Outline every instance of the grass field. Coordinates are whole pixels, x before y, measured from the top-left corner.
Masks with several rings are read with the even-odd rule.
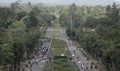
[[[78,71],[77,65],[76,67],[75,65],[72,61],[71,63],[68,58],[66,58],[54,59],[54,56],[61,56],[61,54],[65,54],[63,55],[69,57],[70,55],[69,51],[67,50],[67,46],[65,42],[60,40],[53,39],[51,47],[53,48],[51,51],[50,56],[53,60],[50,62],[46,63],[46,68],[48,68],[44,71]]]
[[[59,55],[64,54],[66,56],[70,55],[69,54],[68,49],[67,51],[67,46],[65,42],[60,40],[56,40],[54,39],[52,43],[52,47],[53,49],[51,54],[53,55],[51,56],[61,56]]]

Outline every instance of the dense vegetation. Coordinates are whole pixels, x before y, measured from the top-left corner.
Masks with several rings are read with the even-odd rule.
[[[114,2],[112,6],[108,5],[107,7],[98,6],[94,7],[78,7],[74,4],[73,3],[70,7],[66,7],[68,8],[64,10],[67,11],[60,14],[60,21],[62,26],[67,26],[67,35],[71,38],[69,39],[76,40],[80,45],[80,47],[84,48],[89,54],[93,55],[94,58],[101,61],[108,67],[108,71],[111,70],[115,71],[119,71],[120,69],[120,41],[119,43],[120,39],[120,13],[119,9],[115,3]]]
[[[46,6],[42,5],[33,6],[29,3],[25,5],[21,5],[17,2],[14,3],[10,6],[12,7],[0,7],[0,70],[2,65],[2,67],[3,67],[7,65],[13,66],[15,68],[19,66],[21,61],[30,58],[34,50],[37,46],[38,39],[41,38],[42,34],[39,30],[41,28],[39,27],[44,27],[44,28],[50,25],[54,17],[53,16],[49,11]]]
[[[29,58],[33,52],[37,44],[37,41],[43,34],[39,32],[40,27],[51,26],[53,22],[56,18],[54,15],[54,11],[59,13],[59,23],[63,26],[67,28],[67,34],[70,38],[71,39],[76,41],[81,45],[79,46],[85,49],[85,50],[95,58],[101,61],[105,64],[109,71],[109,69],[115,71],[120,71],[120,41],[120,14],[120,7],[118,7],[115,3],[111,6],[109,5],[105,7],[101,6],[78,6],[75,4],[73,4],[69,6],[64,6],[48,7],[42,4],[33,5],[32,6],[30,2],[27,4],[22,4],[22,5],[17,2],[16,2],[11,5],[11,7],[0,7],[0,68],[4,66],[9,65],[13,66],[15,68],[20,65],[20,62],[25,59]]]

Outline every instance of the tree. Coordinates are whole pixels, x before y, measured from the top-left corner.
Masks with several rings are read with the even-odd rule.
[[[0,65],[7,65],[7,64],[12,64],[13,63],[14,54],[13,55],[12,48],[11,48],[12,47],[11,44],[8,43],[9,40],[8,40],[8,33],[7,30],[5,28],[0,28],[0,31],[1,33],[0,33]],[[1,31],[2,31],[2,32]]]
[[[88,28],[95,28],[97,25],[97,20],[93,17],[88,17],[84,23],[84,26]]]
[[[23,11],[22,12],[18,12],[16,15],[16,18],[19,22],[25,15],[26,17],[27,13]]]
[[[119,9],[117,9],[117,5],[114,3],[113,2],[112,9],[112,13],[110,14],[112,14],[111,18],[116,22],[118,22],[120,18],[119,15]]]
[[[109,4],[106,8],[106,15],[111,18],[111,14],[112,16],[111,12],[112,14],[111,7]]]
[[[113,19],[113,21],[118,22],[120,18],[119,15],[119,9],[117,7],[116,3],[113,3],[112,8],[109,4],[106,8],[107,13],[106,13],[109,18]]]
[[[14,66],[18,66],[16,65],[21,63],[20,62],[23,56],[25,51],[25,47],[26,37],[25,38],[26,34],[26,30],[25,32],[26,28],[26,25],[22,22],[16,21],[18,22],[14,22],[9,28],[9,34],[8,32],[9,36],[9,42],[12,46],[12,50],[14,54]]]
[[[67,15],[69,14],[63,13],[61,14],[60,15],[59,21],[61,25],[61,26],[68,27],[70,27],[70,17]]]
[[[13,61],[13,58],[14,54],[13,54],[11,46],[8,42],[8,31],[7,30],[8,26],[12,25],[11,24],[11,21],[8,19],[11,18],[12,20],[13,16],[13,12],[8,8],[7,8],[3,7],[5,8],[0,7],[0,65],[9,64],[13,63],[12,59]]]
[[[27,28],[37,27],[38,25],[38,20],[34,15],[30,16],[32,15],[28,16],[24,16],[20,21],[24,23],[25,25],[26,23]]]
[[[28,27],[38,26],[38,21],[36,17],[34,16],[30,16],[29,18],[29,22],[27,23],[29,23]]]
[[[107,26],[111,27],[111,26],[115,25],[115,22],[110,18],[105,15],[101,15],[97,20],[97,22],[98,24],[103,26]]]
[[[16,1],[15,2],[11,4],[11,8],[15,16],[16,10],[16,9],[20,9],[19,5],[19,1],[18,0]]]
[[[70,6],[69,11],[69,12],[71,23],[71,28],[74,27],[76,14],[76,4],[74,3]]]
[[[47,26],[51,26],[52,23],[51,22],[55,20],[56,17],[53,15],[49,13],[47,13],[41,12],[38,17],[40,23],[38,24],[42,25],[43,23],[47,25]]]
[[[9,18],[13,18],[14,17],[13,12],[14,11],[12,11],[8,8],[4,8],[0,7],[0,28],[1,26],[5,27],[7,27],[5,26],[9,24],[7,23],[9,20]]]

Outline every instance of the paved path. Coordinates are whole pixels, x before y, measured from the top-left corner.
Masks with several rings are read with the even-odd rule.
[[[37,58],[38,61],[36,63],[34,59],[33,61],[34,63],[31,68],[31,71],[43,71],[43,69],[45,65],[45,64],[47,61],[47,59],[43,59],[46,57],[41,57]],[[45,35],[47,36],[45,37],[52,38],[61,39],[61,35],[63,35],[59,32],[57,32],[55,33],[56,28],[48,27],[48,28]],[[43,46],[45,46],[49,48],[50,49],[51,44],[52,40],[50,43],[43,43]],[[57,28],[57,30],[58,30],[58,29]],[[29,71],[29,70],[28,69],[28,71]]]
[[[62,40],[66,42],[68,47],[68,49],[70,52],[72,56],[74,53],[75,57],[74,55],[73,60],[78,66],[80,71],[83,71],[84,68],[88,67],[89,71],[99,71],[95,69],[92,70],[90,69],[91,65],[91,61],[86,60],[86,57],[83,56],[81,52],[81,51],[78,50],[76,46],[75,46],[71,40],[68,40],[68,37],[67,37],[65,28],[60,27],[62,28],[57,28],[61,31],[58,33],[59,32],[54,33],[56,32],[52,32],[56,29],[52,27],[48,27],[46,34],[46,37],[50,38],[54,38]],[[44,60],[39,61],[41,62],[35,63],[32,67],[32,71],[43,71],[43,66],[44,66],[46,61]],[[83,69],[81,69],[82,63],[84,65]],[[79,55],[79,61],[77,58]],[[58,34],[55,36],[53,35]],[[50,44],[47,45],[50,46]],[[75,53],[74,51],[75,49]],[[60,36],[57,36],[58,35]]]
[[[34,59],[33,61],[34,63],[31,68],[31,71],[43,71],[45,69],[43,69],[45,65],[45,63],[46,63],[48,59],[47,60],[47,56],[42,57],[41,57],[43,55],[40,55],[40,57],[35,60],[37,60],[37,63]],[[48,28],[46,33],[45,36],[49,38],[52,37],[52,31],[54,31],[50,28]],[[44,42],[43,45],[43,46],[48,48],[48,50],[47,55],[48,55],[50,49],[51,43],[52,41],[48,42]]]
[[[78,65],[80,71],[83,71],[81,70],[86,69],[86,67],[87,67],[89,71],[99,71],[94,68],[95,69],[91,70],[91,61],[88,61],[87,58],[82,55],[81,51],[78,50],[76,46],[77,45],[74,45],[72,41],[67,39],[69,38],[67,37],[65,28],[60,28],[60,37],[58,37],[59,39],[64,41],[68,43],[67,44],[69,50],[72,55],[74,54],[76,56],[73,57],[73,61],[76,62],[77,66]],[[84,65],[84,68],[82,69],[81,66]],[[79,59],[76,58],[79,57]],[[74,51],[75,49],[75,53]]]
[[[82,52],[78,49],[77,48],[74,44],[73,46],[73,42],[71,40],[67,41],[68,45],[67,43],[68,47],[68,48],[71,53],[72,54],[76,55],[73,57],[73,59],[76,63],[78,65],[79,69],[80,70],[86,69],[86,67],[87,67],[89,71],[97,71],[99,71],[94,68],[92,69],[94,70],[91,70],[91,61],[87,60],[87,58],[83,56]],[[84,65],[84,68],[82,69],[81,66]],[[78,58],[79,56],[79,60]],[[75,51],[75,52],[74,53],[74,51]]]
[[[99,71],[94,68],[91,70],[91,61],[87,60],[87,58],[83,56],[82,52],[78,49],[76,45],[74,45],[72,41],[67,39],[69,38],[67,37],[65,28],[61,28],[62,36],[62,41],[63,39],[66,43],[67,41],[67,44],[68,48],[72,55],[75,55],[73,57],[73,61],[76,62],[77,66],[78,65],[80,71],[84,70],[85,69],[86,69],[87,66],[88,70],[89,71]],[[84,67],[82,70],[81,66],[84,65]],[[79,60],[78,58],[79,56]]]

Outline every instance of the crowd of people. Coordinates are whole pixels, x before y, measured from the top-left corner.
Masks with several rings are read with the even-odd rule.
[[[74,51],[73,49],[73,54],[72,55],[73,59],[76,59],[78,64],[79,64],[80,68],[81,71],[95,71],[95,68],[97,71],[97,64],[96,66],[94,62],[91,62],[89,65],[83,62],[82,61],[79,55],[76,54],[77,49],[75,49]]]

